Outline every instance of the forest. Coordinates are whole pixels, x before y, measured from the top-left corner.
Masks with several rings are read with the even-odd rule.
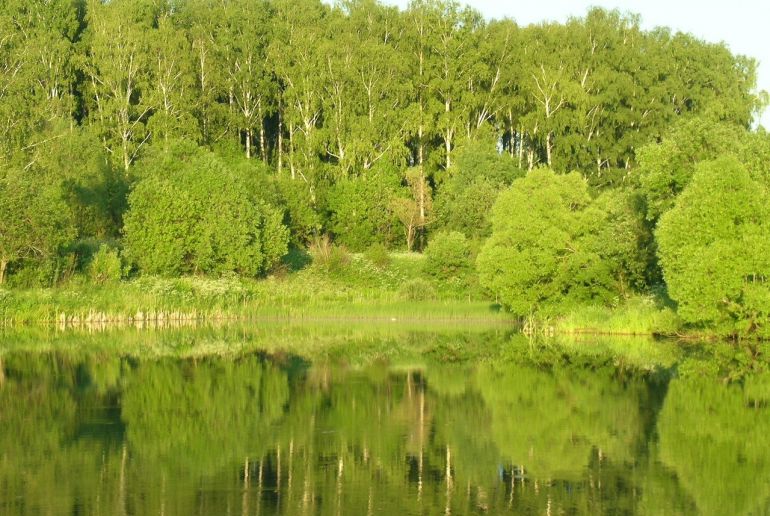
[[[479,12],[449,0],[415,0],[403,11],[372,0],[342,0],[331,6],[316,0],[0,0],[0,305],[29,289],[71,288],[157,277],[263,278],[286,275],[311,263],[330,274],[353,266],[360,255],[384,270],[395,256],[419,254],[425,262],[407,297],[419,300],[421,290],[452,288],[455,296],[495,301],[516,317],[563,314],[578,305],[617,309],[632,300],[672,311],[681,325],[732,335],[769,336],[770,324],[770,137],[753,123],[769,98],[756,87],[757,62],[727,48],[663,28],[642,30],[638,16],[595,8],[568,22],[521,26],[511,19],[485,20]]]

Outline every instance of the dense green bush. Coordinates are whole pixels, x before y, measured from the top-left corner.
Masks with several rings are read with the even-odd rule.
[[[118,281],[123,277],[123,267],[121,259],[117,250],[103,244],[95,254],[94,254],[88,267],[88,277],[93,283],[102,284]]]
[[[379,269],[383,270],[388,268],[392,260],[388,250],[382,243],[376,243],[369,247],[364,254],[365,258],[367,259]]]
[[[579,174],[557,175],[551,171],[543,169],[530,172],[527,177],[515,181],[512,187],[501,194],[495,205],[492,219],[493,233],[478,256],[477,264],[481,285],[493,293],[499,301],[517,315],[524,315],[548,306],[556,307],[585,301],[607,303],[622,295],[626,285],[644,269],[635,245],[641,237],[642,226],[635,221],[635,214],[622,199],[601,198],[592,202],[586,182]]]
[[[433,235],[430,240],[425,252],[424,270],[426,274],[440,280],[461,279],[472,270],[470,245],[464,234],[456,231],[450,232],[440,232]]]
[[[51,264],[54,270],[58,270],[58,253],[75,238],[76,232],[71,211],[64,201],[62,188],[57,183],[50,184],[46,180],[26,171],[0,167],[0,285],[4,282],[9,267],[23,265],[33,268],[40,264]],[[48,278],[52,275],[43,275]]]
[[[507,155],[500,155],[492,145],[485,145],[481,142],[475,141],[466,144],[456,152],[456,161],[449,176],[445,178],[438,191],[435,202],[437,224],[443,230],[460,232],[471,238],[479,239],[488,237],[491,232],[490,216],[492,207],[500,191],[510,185],[513,180],[523,175],[523,171],[518,168],[517,163]]]
[[[403,283],[398,293],[401,298],[408,301],[427,301],[435,299],[437,295],[435,288],[429,281],[421,278],[414,278]]]
[[[329,192],[326,200],[327,208],[330,212],[330,229],[335,236],[335,240],[353,251],[362,252],[374,243],[390,244],[395,243],[400,237],[401,232],[398,221],[389,208],[389,203],[398,187],[398,179],[394,174],[383,171],[376,171],[364,177],[342,180],[336,183]]]
[[[670,133],[659,143],[651,143],[641,148],[638,153],[640,165],[637,174],[640,192],[644,195],[647,205],[647,215],[650,220],[656,220],[664,213],[673,207],[677,196],[682,193],[690,182],[698,164],[702,162],[713,160],[726,153],[734,154],[747,169],[752,177],[770,179],[770,167],[766,166],[770,158],[770,139],[765,131],[751,133],[737,125],[704,118],[695,118],[680,121],[674,125]]]
[[[689,185],[677,199],[674,207],[661,218],[656,234],[658,240],[660,260],[670,296],[677,302],[679,315],[686,322],[713,326],[727,331],[740,333],[767,332],[770,318],[770,201],[767,184],[754,180],[743,165],[735,157],[722,157],[717,160],[699,165]]]
[[[293,180],[288,177],[276,177],[272,182],[276,190],[275,194],[270,196],[276,200],[268,199],[271,204],[282,209],[285,214],[282,222],[289,228],[291,243],[297,247],[305,246],[312,241],[313,237],[322,227],[322,218],[317,207],[317,194],[313,186],[302,180]]]
[[[236,172],[228,168],[213,154],[187,146],[182,145],[144,165],[145,175],[135,186],[130,194],[124,229],[126,254],[143,272],[171,275],[190,273],[207,273],[218,274],[232,272],[247,276],[257,276],[271,269],[287,251],[288,230],[282,223],[283,214],[261,200],[257,192],[251,191],[246,180]]]

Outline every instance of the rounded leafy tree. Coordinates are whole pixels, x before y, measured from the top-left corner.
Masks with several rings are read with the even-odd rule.
[[[144,272],[172,275],[190,273],[208,273],[217,274],[232,272],[247,276],[257,276],[269,270],[287,251],[288,231],[282,223],[282,213],[262,201],[248,179],[241,173],[229,169],[213,154],[195,149],[176,148],[174,152],[165,153],[148,166],[144,177],[136,184],[129,197],[129,209],[125,217],[124,233],[127,256]]]
[[[481,284],[496,296],[498,300],[515,314],[520,316],[549,307],[579,302],[608,302],[624,294],[627,287],[642,281],[644,255],[638,252],[637,242],[644,235],[640,215],[634,211],[631,201],[625,194],[609,192],[592,201],[585,179],[578,174],[558,175],[548,169],[532,170],[526,177],[515,181],[510,189],[500,194],[493,210],[491,236],[478,256],[477,263]]]
[[[716,325],[727,331],[745,333],[766,329],[770,314],[770,201],[767,185],[752,178],[744,166],[734,157],[724,156],[698,166],[690,184],[677,199],[674,207],[661,217],[656,234],[658,240],[660,261],[670,296],[678,303],[678,313],[684,321],[695,324]]]

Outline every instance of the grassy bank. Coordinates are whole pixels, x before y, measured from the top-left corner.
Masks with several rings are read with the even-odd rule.
[[[678,336],[682,334],[682,325],[674,310],[651,296],[635,296],[614,307],[588,305],[573,307],[562,314],[540,318],[534,322],[534,330],[547,331],[564,335],[605,335],[628,336]]]
[[[194,321],[260,318],[295,319],[312,318],[410,320],[462,320],[505,321],[509,318],[487,301],[459,285],[426,279],[422,273],[421,257],[413,255],[394,255],[387,267],[378,267],[363,256],[351,256],[348,264],[330,269],[311,267],[298,272],[275,275],[261,280],[251,280],[233,277],[225,278],[187,277],[173,279],[149,277],[98,285],[81,280],[51,289],[0,290],[0,322],[6,326],[39,323],[70,325],[119,323],[134,324],[186,324]]]

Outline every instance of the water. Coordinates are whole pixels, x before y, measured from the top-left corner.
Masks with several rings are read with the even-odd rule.
[[[705,363],[688,361],[673,344],[616,342],[534,345],[504,332],[410,332],[283,330],[274,328],[257,331],[221,330],[113,334],[85,336],[6,338],[0,346],[0,514],[147,515],[386,514],[762,514],[770,512],[770,422],[763,383],[751,379],[731,385],[676,373]]]

